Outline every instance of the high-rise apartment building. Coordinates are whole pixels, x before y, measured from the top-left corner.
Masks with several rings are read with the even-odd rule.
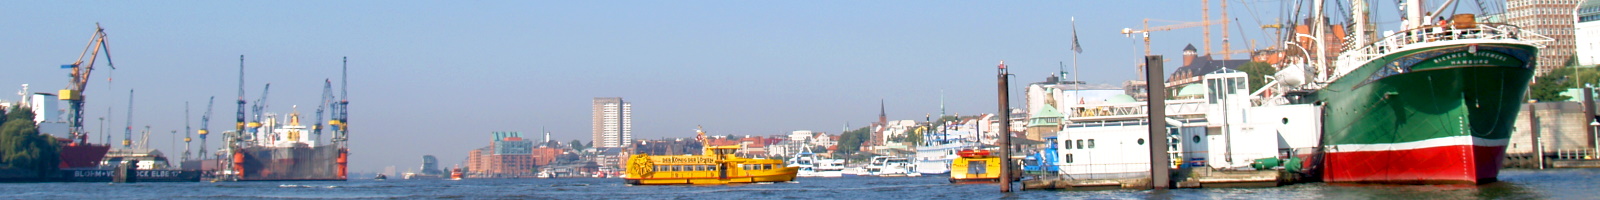
[[[1506,8],[1504,15],[1506,22],[1526,30],[1550,37],[1556,41],[1545,44],[1545,48],[1540,49],[1537,61],[1537,74],[1544,74],[1554,69],[1564,66],[1573,57],[1575,46],[1575,21],[1574,10],[1579,2],[1578,0],[1507,0],[1505,4]]]
[[[630,145],[631,137],[631,103],[623,101],[622,97],[597,97],[593,99],[592,110],[592,142],[596,148],[617,147],[625,147]]]

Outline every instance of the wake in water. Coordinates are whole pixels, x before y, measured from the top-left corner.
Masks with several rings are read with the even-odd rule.
[[[277,187],[284,188],[333,188],[337,188],[340,186],[327,185],[329,186],[322,186],[304,185],[286,184],[282,184],[284,185],[280,185]]]

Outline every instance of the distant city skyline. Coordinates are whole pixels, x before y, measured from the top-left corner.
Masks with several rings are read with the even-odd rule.
[[[495,131],[550,132],[555,141],[591,140],[592,97],[625,97],[630,101],[649,102],[636,111],[633,139],[692,137],[696,124],[714,135],[777,135],[796,130],[836,131],[843,124],[858,127],[877,121],[880,99],[890,120],[916,119],[945,110],[966,115],[995,112],[995,65],[1003,59],[1015,75],[1013,91],[1066,69],[1089,84],[1116,84],[1135,78],[1134,65],[1143,53],[1140,37],[1120,34],[1122,28],[1142,27],[1145,18],[1200,22],[1199,2],[1150,3],[1137,1],[1010,2],[913,1],[849,2],[636,1],[624,2],[568,2],[480,1],[466,2],[319,1],[197,2],[14,2],[0,9],[0,47],[1,90],[14,91],[29,83],[31,92],[52,92],[65,87],[68,73],[57,66],[75,61],[97,22],[106,28],[116,69],[98,65],[86,92],[86,129],[109,128],[114,141],[120,141],[129,89],[136,89],[134,123],[152,126],[152,147],[166,147],[173,143],[160,133],[182,129],[186,119],[196,128],[207,97],[218,97],[210,127],[215,134],[231,128],[237,94],[239,55],[245,55],[245,99],[252,102],[267,93],[270,112],[313,114],[324,80],[339,81],[340,57],[349,57],[349,108],[351,171],[372,172],[391,166],[410,168],[420,165],[419,155],[433,154],[445,167],[465,162],[464,152],[484,145],[483,135]],[[1304,17],[1279,15],[1280,1],[1230,4],[1234,47],[1245,47],[1251,40],[1270,45],[1270,32],[1258,28],[1261,24]],[[1202,45],[1200,28],[1151,33],[1152,52],[1174,58],[1186,44]],[[1083,54],[1070,51],[1074,17]],[[1222,9],[1210,5],[1214,20]],[[95,142],[106,132],[91,132]],[[213,137],[209,147],[221,147]],[[269,82],[273,91],[260,91]]]

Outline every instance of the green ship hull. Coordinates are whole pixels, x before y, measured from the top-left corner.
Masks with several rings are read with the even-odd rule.
[[[1437,183],[1483,183],[1495,181],[1516,116],[1525,100],[1525,92],[1534,73],[1532,61],[1538,49],[1528,44],[1508,43],[1452,43],[1408,50],[1389,54],[1364,64],[1312,94],[1312,99],[1324,104],[1322,181],[1338,182],[1428,184]]]

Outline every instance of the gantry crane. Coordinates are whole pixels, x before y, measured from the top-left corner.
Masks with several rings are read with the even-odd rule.
[[[85,49],[77,60],[71,64],[61,65],[61,68],[71,68],[71,81],[66,88],[59,91],[59,100],[65,100],[69,102],[68,112],[70,140],[72,145],[87,144],[87,134],[83,128],[84,108],[84,91],[87,87],[90,75],[99,56],[101,51],[105,51],[106,64],[114,70],[115,69],[107,42],[107,35],[102,27],[96,22],[96,29]],[[83,60],[87,56],[90,60]]]

